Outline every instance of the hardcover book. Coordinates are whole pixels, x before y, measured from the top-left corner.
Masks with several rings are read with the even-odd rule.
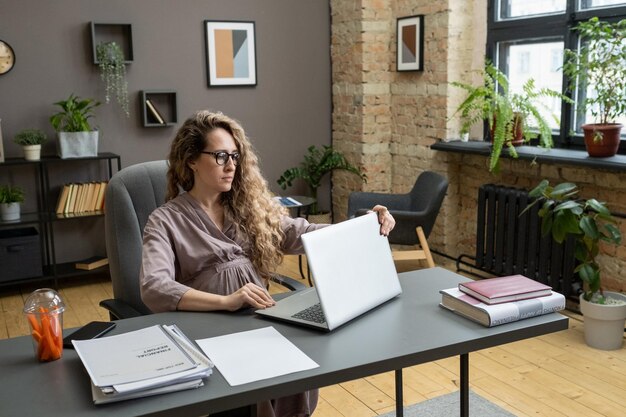
[[[108,265],[109,262],[107,257],[98,256],[94,256],[81,261],[76,262],[75,267],[76,269],[87,270],[92,270],[103,266]]]
[[[552,291],[551,287],[528,278],[522,275],[512,275],[512,276],[492,278],[475,281],[459,283],[459,290],[487,304],[495,304],[550,295]]]
[[[441,306],[455,313],[489,327],[495,326],[528,318],[550,313],[561,310],[565,308],[565,298],[562,294],[554,292],[547,296],[490,305],[482,302],[462,292],[457,288],[440,290],[442,297]]]

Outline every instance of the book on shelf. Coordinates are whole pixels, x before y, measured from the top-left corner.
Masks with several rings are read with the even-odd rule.
[[[157,109],[154,104],[150,99],[146,99],[146,105],[149,110],[149,114],[153,115],[154,120],[155,118],[159,124],[166,124],[165,120]]]
[[[70,189],[70,184],[65,184],[62,188],[59,194],[59,198],[57,203],[56,210],[55,209],[56,214],[61,214],[63,213],[65,208],[66,202],[67,201]]]
[[[96,211],[100,211],[104,210],[104,197],[107,185],[107,181],[103,181],[102,183],[101,181],[98,191],[98,196],[96,202],[95,209]]]
[[[533,280],[522,275],[511,275],[511,276],[491,278],[468,282],[460,283],[458,286],[459,290],[487,304],[494,304],[551,295],[553,289],[549,286]]]
[[[442,300],[440,306],[457,314],[479,323],[485,326],[490,327],[550,313],[561,310],[565,308],[565,298],[562,294],[554,292],[547,296],[489,305],[462,292],[457,288],[440,290]]]
[[[97,404],[112,402],[195,388],[203,385],[203,379],[212,373],[213,363],[174,325],[156,325],[146,328],[121,334],[94,339],[71,341],[91,380],[93,401]]]
[[[63,213],[66,214],[73,213],[73,207],[75,202],[77,189],[77,184],[73,183],[71,185],[70,183],[70,188],[68,198],[65,205]]]
[[[75,268],[82,270],[92,270],[103,266],[108,265],[109,262],[107,257],[98,256],[94,256],[89,258],[79,261],[75,263]]]

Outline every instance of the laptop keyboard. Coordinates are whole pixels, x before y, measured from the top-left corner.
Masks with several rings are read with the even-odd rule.
[[[318,303],[301,311],[291,316],[294,318],[300,319],[322,324],[327,322],[326,321],[323,311],[322,311],[320,303]]]

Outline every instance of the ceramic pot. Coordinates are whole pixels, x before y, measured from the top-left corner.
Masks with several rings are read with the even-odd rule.
[[[16,202],[11,203],[0,203],[0,219],[5,222],[16,221],[20,219],[20,203]]]
[[[25,159],[31,161],[35,161],[40,160],[41,148],[41,144],[36,144],[38,145],[25,145],[23,146],[24,156]]]
[[[611,124],[585,124],[580,127],[583,129],[586,149],[589,155],[593,157],[608,157],[613,156],[617,153],[620,143],[620,133],[623,125],[618,123]],[[595,140],[596,132],[602,135],[602,140]]]
[[[514,113],[514,124],[512,127],[513,132],[514,132],[513,136],[513,140],[505,142],[505,144],[507,147],[509,143],[514,146],[519,146],[523,145],[524,141],[522,126],[522,115],[519,113]],[[494,133],[496,129],[497,118],[498,117],[494,116],[492,126],[490,130],[491,138],[492,143],[493,141]]]
[[[585,342],[591,347],[603,350],[616,350],[622,347],[624,335],[624,327],[626,319],[626,303],[621,305],[606,305],[589,302],[585,300],[582,294],[580,296],[580,305],[581,311],[584,317],[584,332]],[[626,295],[614,292],[604,291],[605,296],[626,301]]]

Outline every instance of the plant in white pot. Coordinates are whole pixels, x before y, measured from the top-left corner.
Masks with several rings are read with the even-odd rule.
[[[20,219],[20,205],[24,200],[24,192],[20,187],[7,185],[0,185],[0,218],[3,222],[16,221]]]
[[[292,185],[293,180],[299,179],[303,180],[307,185],[311,194],[317,201],[309,207],[309,219],[320,214],[317,203],[318,199],[317,191],[324,176],[332,171],[337,169],[344,170],[351,172],[359,176],[365,182],[367,179],[366,175],[348,161],[342,153],[334,149],[330,146],[325,145],[320,149],[315,146],[309,147],[303,161],[299,166],[287,169],[277,181],[277,182],[283,190]],[[331,217],[329,212],[326,220],[320,222],[330,223]]]
[[[97,156],[98,150],[98,131],[93,129],[88,120],[94,116],[94,110],[100,103],[91,99],[81,99],[77,96],[71,94],[68,99],[53,103],[63,109],[51,116],[50,121],[53,127],[58,133],[58,152],[60,157],[64,159],[67,158]]]
[[[577,112],[583,113],[588,109],[596,123],[582,124],[587,152],[593,157],[606,157],[615,155],[619,147],[622,124],[615,122],[626,113],[626,19],[612,24],[594,17],[589,20],[578,24],[575,28],[582,40],[579,51],[565,50],[565,62],[562,70],[569,80],[569,90],[584,97]]]
[[[584,288],[580,296],[580,306],[585,322],[584,328],[585,340],[589,346],[606,350],[620,349],[623,342],[624,326],[626,319],[626,295],[603,290],[601,280],[600,267],[596,261],[600,242],[621,244],[621,233],[615,225],[616,221],[604,203],[592,198],[585,200],[579,198],[577,186],[571,183],[563,183],[552,187],[547,180],[543,180],[537,187],[530,192],[530,196],[538,198],[532,204],[542,204],[538,214],[542,219],[542,231],[544,235],[550,233],[556,242],[561,243],[570,236],[575,239],[575,257],[578,263],[575,270],[583,282]]]
[[[34,160],[32,161],[40,160],[41,152],[41,145],[46,142],[47,136],[41,129],[24,129],[16,134],[14,138],[15,143],[23,147],[24,157],[27,160]]]

